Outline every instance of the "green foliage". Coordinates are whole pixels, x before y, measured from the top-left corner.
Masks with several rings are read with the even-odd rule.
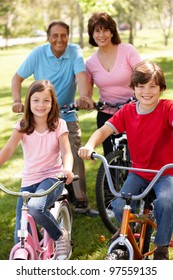
[[[35,30],[46,30],[47,26],[52,19],[60,19],[65,21],[70,25],[72,32],[72,37],[77,34],[78,39],[83,47],[83,41],[82,36],[86,30],[88,18],[90,17],[93,12],[100,12],[104,11],[107,12],[115,18],[118,24],[123,23],[128,23],[130,28],[129,37],[129,42],[133,43],[137,26],[143,27],[141,26],[149,27],[152,25],[161,26],[162,30],[162,35],[164,38],[164,44],[168,44],[168,37],[169,39],[172,25],[173,7],[173,2],[169,0],[125,0],[121,1],[113,0],[106,1],[98,0],[63,0],[65,1],[57,0],[8,0],[6,1],[0,0],[0,33],[4,38],[8,38],[10,36],[14,37],[25,36],[35,36]],[[169,27],[167,26],[169,20]]]

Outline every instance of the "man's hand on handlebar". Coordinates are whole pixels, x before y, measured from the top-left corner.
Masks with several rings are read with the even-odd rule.
[[[90,110],[94,109],[94,104],[93,100],[89,97],[81,97],[75,101],[75,106],[76,106],[80,109],[85,109]]]
[[[20,113],[24,111],[24,105],[20,102],[16,101],[18,102],[14,102],[12,106],[12,111],[15,113]]]

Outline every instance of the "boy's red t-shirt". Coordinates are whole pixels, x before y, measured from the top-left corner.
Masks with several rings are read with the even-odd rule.
[[[164,165],[169,163],[173,163],[173,101],[168,100],[164,99],[160,99],[158,104],[154,110],[146,114],[141,114],[137,112],[137,103],[126,104],[110,118],[106,124],[112,126],[121,133],[126,131],[131,158],[132,162],[132,166],[136,168],[141,168],[158,170]],[[134,172],[146,179],[151,180],[155,175],[154,173],[138,172]],[[168,174],[173,175],[173,169],[169,169],[163,174]]]

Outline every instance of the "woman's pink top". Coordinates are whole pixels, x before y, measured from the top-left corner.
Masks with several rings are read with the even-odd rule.
[[[142,60],[140,56],[136,50],[133,45],[129,44],[120,43],[118,46],[116,59],[113,67],[111,71],[109,72],[105,70],[99,60],[96,52],[92,55],[86,60],[86,69],[88,77],[90,83],[95,84],[99,89],[99,96],[100,94],[99,100],[113,104],[120,102],[124,102],[130,97],[134,96],[133,90],[129,87],[132,71],[133,66],[138,63]],[[112,113],[108,109],[103,112]]]

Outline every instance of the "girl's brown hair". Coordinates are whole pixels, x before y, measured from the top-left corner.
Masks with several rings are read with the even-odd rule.
[[[113,36],[112,36],[111,40],[113,45],[117,45],[122,42],[121,41],[120,37],[118,32],[116,23],[110,15],[104,12],[100,13],[95,13],[92,15],[88,21],[88,27],[89,43],[93,46],[98,46],[94,39],[93,38],[93,34],[96,26],[100,26],[98,27],[103,28],[109,29]]]
[[[20,123],[20,132],[25,133],[29,135],[30,134],[34,131],[35,127],[34,117],[32,112],[30,108],[30,100],[32,95],[36,92],[41,92],[47,89],[49,90],[51,95],[52,101],[52,107],[48,115],[47,122],[48,127],[49,131],[54,131],[56,128],[58,124],[60,109],[58,104],[55,90],[52,84],[47,80],[37,80],[31,84],[28,90],[25,100],[24,111],[24,115]]]
[[[157,64],[151,61],[142,61],[135,66],[132,73],[130,87],[133,89],[139,85],[137,84],[145,84],[149,82],[150,80],[154,80],[156,84],[160,86],[160,90],[163,91],[166,89],[166,83],[163,71],[161,69]]]

